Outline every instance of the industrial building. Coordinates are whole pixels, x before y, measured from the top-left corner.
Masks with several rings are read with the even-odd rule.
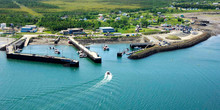
[[[29,32],[33,33],[37,32],[37,26],[35,25],[25,25],[25,26],[21,28],[21,32]]]
[[[110,27],[99,27],[99,30],[103,33],[107,33],[110,32],[108,33],[115,32],[114,28]]]
[[[83,28],[69,28],[66,30],[62,30],[60,33],[64,35],[69,35],[70,34],[77,35],[81,34],[85,34],[87,33],[83,32]]]

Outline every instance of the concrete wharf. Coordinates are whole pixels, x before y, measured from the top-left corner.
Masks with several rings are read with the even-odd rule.
[[[69,41],[77,48],[82,51],[86,54],[88,54],[86,55],[96,63],[101,63],[102,62],[102,58],[95,52],[91,51],[84,46],[74,39],[72,38],[74,37],[69,36]]]
[[[67,58],[59,57],[50,56],[44,55],[28,54],[25,54],[17,52],[18,49],[22,49],[23,47],[28,45],[29,42],[32,37],[36,37],[35,36],[31,36],[25,37],[26,36],[22,37],[22,38],[18,40],[6,47],[6,52],[7,58],[23,60],[34,61],[43,62],[52,63],[63,64],[65,66],[75,67],[79,67],[79,61]]]

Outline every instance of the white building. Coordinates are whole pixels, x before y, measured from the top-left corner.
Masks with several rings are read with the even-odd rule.
[[[37,26],[35,25],[25,25],[25,27],[33,28],[37,28]]]
[[[218,5],[220,3],[213,3],[213,5]]]
[[[0,25],[1,29],[4,29],[6,27],[6,23],[1,23]]]

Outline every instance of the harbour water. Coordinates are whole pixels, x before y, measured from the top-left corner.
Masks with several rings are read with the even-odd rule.
[[[63,56],[79,60],[80,64],[79,68],[64,67],[58,64],[54,64],[7,59],[6,58],[5,52],[0,51],[0,110],[15,110],[20,109],[24,110],[37,109],[46,109],[50,110],[59,109],[109,109],[113,110],[124,109],[134,109],[138,110],[149,109],[179,109],[195,109],[220,110],[220,36],[214,36],[204,42],[190,48],[167,52],[159,53],[143,59],[137,60],[129,60],[125,54],[122,58],[117,58],[116,53],[129,47],[129,44],[109,44],[110,51],[102,51],[102,44],[91,45],[91,50],[99,53],[102,58],[102,64],[97,64],[87,58],[79,58],[74,47],[70,46],[55,46],[61,51],[60,55],[54,54],[53,50],[50,50],[48,45],[31,45],[24,48],[23,53],[31,53],[47,55]],[[104,73],[109,70],[114,75],[111,77],[105,77]]]

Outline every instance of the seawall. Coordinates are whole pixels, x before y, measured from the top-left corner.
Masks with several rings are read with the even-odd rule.
[[[47,56],[38,55],[32,54],[28,54],[12,53],[7,53],[7,58],[14,59],[24,60],[31,61],[43,62],[50,63],[63,64],[65,66],[75,67],[79,67],[79,61],[74,60],[66,58],[59,57]]]
[[[82,44],[85,45],[83,44],[87,44],[102,43],[121,43],[125,42],[123,43],[130,42],[141,42],[139,41],[141,40],[136,37],[129,37],[125,38],[102,38],[88,39],[77,39],[75,40]]]
[[[129,56],[128,58],[131,59],[139,59],[147,57],[156,53],[168,51],[180,49],[182,49],[194,46],[195,45],[206,40],[211,37],[211,33],[207,32],[205,32],[201,35],[196,37],[189,40],[186,40],[182,42],[178,43],[172,43],[171,45],[167,46],[161,46],[157,45],[153,47],[145,49],[145,50],[139,53],[135,53]]]

